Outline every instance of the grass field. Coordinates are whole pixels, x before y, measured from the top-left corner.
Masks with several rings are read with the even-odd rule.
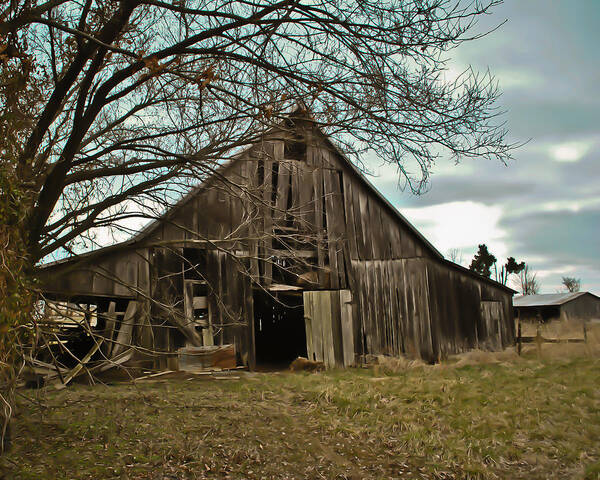
[[[11,453],[0,459],[0,469],[6,479],[183,479],[188,478],[277,479],[359,479],[363,478],[450,479],[493,479],[600,478],[600,358],[586,351],[563,360],[547,353],[541,358],[531,349],[524,360],[511,353],[493,355],[475,352],[435,367],[390,361],[374,369],[354,369],[313,374],[301,373],[235,373],[239,378],[219,380],[184,375],[126,384],[89,386],[76,385],[61,391],[26,390],[20,400]]]

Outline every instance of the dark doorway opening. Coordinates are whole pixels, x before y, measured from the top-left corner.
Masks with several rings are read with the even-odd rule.
[[[287,368],[292,361],[299,356],[307,357],[306,337],[303,301],[301,292],[293,294],[284,294],[280,293],[271,295],[263,291],[255,291],[254,296],[254,310],[256,358],[256,363],[258,368],[276,369]]]

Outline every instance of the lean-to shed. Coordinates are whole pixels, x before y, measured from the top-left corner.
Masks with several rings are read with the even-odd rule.
[[[534,321],[546,322],[554,320],[589,320],[596,319],[600,320],[600,298],[589,292],[571,292],[567,293],[545,294],[539,294],[514,297],[514,304],[515,316],[524,321]]]
[[[511,289],[446,260],[369,182],[317,127],[304,120],[290,120],[284,128],[267,133],[261,140],[220,168],[167,212],[127,242],[43,266],[39,272],[48,298],[93,306],[97,317],[94,331],[105,338],[101,351],[122,350],[128,341],[163,367],[166,356],[185,346],[234,344],[239,363],[253,368],[259,363],[286,363],[299,355],[325,362],[327,366],[346,366],[362,362],[367,354],[405,355],[433,362],[449,354],[475,348],[500,349],[515,342]]]

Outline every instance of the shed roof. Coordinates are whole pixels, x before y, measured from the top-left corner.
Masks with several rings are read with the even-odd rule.
[[[592,295],[600,300],[600,298],[588,292],[567,292],[569,293],[545,294],[540,294],[520,296],[513,299],[513,305],[516,307],[531,307],[554,306],[562,305],[586,294]]]

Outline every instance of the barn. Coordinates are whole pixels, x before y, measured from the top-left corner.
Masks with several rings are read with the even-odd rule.
[[[328,368],[361,364],[370,355],[408,356],[435,363],[447,355],[475,348],[500,349],[514,343],[513,290],[446,260],[371,184],[312,121],[292,117],[220,167],[169,210],[128,241],[39,267],[40,286],[47,301],[65,309],[80,308],[87,344],[77,350],[87,359],[108,358],[121,361],[142,357],[162,369],[176,353],[233,344],[237,363],[253,369],[263,364],[284,365],[299,355],[325,363]]]
[[[522,321],[537,322],[541,322],[546,323],[554,320],[569,321],[586,321],[596,319],[600,320],[600,297],[588,292],[570,292],[568,293],[544,294],[527,295],[514,298],[514,306],[515,316]]]

